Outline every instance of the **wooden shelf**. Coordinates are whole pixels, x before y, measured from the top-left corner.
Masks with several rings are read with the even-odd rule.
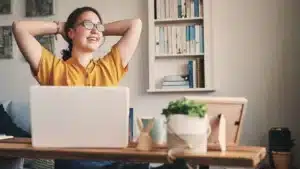
[[[182,89],[148,89],[147,92],[152,93],[157,93],[172,92],[198,92],[196,91],[201,92],[210,92],[215,91],[215,89],[209,88],[187,88],[189,89],[184,88]]]
[[[192,22],[197,21],[202,21],[203,19],[203,17],[194,17],[192,18],[177,18],[161,19],[157,19],[153,21],[156,23],[166,23],[173,22],[171,23],[178,22],[187,22],[194,21]]]
[[[211,0],[204,0],[192,1],[195,3],[186,4],[187,0],[182,0],[180,4],[178,1],[169,1],[173,3],[164,3],[164,0],[148,0],[148,61],[149,83],[147,92],[152,93],[195,92],[214,92],[214,63],[212,33],[212,4]],[[171,89],[159,88],[159,86],[167,76],[175,75],[180,79],[180,74],[189,74],[190,81],[198,83],[204,84],[205,88],[184,88],[186,87]],[[183,51],[188,53],[181,54],[177,54],[177,51]],[[187,16],[183,18],[177,18],[182,15]],[[193,86],[200,86],[193,83]],[[176,9],[172,7],[179,7]]]

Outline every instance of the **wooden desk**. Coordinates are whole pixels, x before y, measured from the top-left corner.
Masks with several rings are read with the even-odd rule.
[[[132,145],[127,148],[121,149],[96,149],[70,148],[66,149],[48,148],[33,148],[31,144],[31,140],[24,138],[12,138],[14,139],[0,140],[0,156],[11,157],[37,158],[52,159],[77,159],[100,160],[121,160],[141,162],[167,163],[167,152],[166,148],[156,147],[153,151],[147,152],[141,152],[136,150]],[[207,154],[197,154],[185,153],[176,157],[189,161],[193,161],[193,163],[204,165],[212,165],[238,167],[255,167],[259,162],[265,158],[266,154],[266,149],[262,147],[246,146],[228,146],[228,151],[224,153],[220,152],[213,146],[209,146],[209,150]]]

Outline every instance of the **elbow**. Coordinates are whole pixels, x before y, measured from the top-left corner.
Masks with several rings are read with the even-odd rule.
[[[142,28],[142,22],[140,18],[135,18],[137,19],[133,19],[132,22],[133,28],[134,26],[137,30],[141,30]]]
[[[12,29],[15,30],[17,26],[18,22],[19,21],[13,21],[12,25]]]
[[[142,27],[142,22],[140,18],[137,18],[133,20],[133,24],[135,25],[139,25],[137,26]]]
[[[12,31],[15,33],[19,28],[20,30],[21,25],[20,27],[20,21],[13,21],[12,26]]]
[[[13,29],[16,29],[20,22],[18,21],[13,21],[12,26]]]

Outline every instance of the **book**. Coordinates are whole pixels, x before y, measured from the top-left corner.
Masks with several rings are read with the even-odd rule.
[[[135,109],[131,108],[129,110],[129,142],[132,142],[133,141],[134,133],[133,134],[134,130],[133,132],[134,128],[133,130],[134,126],[133,128],[134,124],[134,110]]]

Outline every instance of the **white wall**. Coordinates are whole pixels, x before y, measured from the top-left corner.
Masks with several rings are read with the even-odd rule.
[[[257,145],[267,145],[268,131],[272,126],[286,126],[290,128],[299,145],[300,130],[296,127],[299,107],[300,93],[298,89],[300,85],[299,75],[299,54],[300,24],[296,16],[300,16],[296,9],[300,5],[298,0],[220,0],[213,0],[213,40],[214,44],[213,51],[215,59],[217,91],[210,95],[229,96],[245,96],[250,102],[247,110],[246,119],[241,137],[242,144]],[[191,93],[178,93],[150,94],[146,93],[148,81],[147,36],[147,0],[132,0],[128,1],[116,0],[104,0],[100,1],[88,0],[82,1],[76,0],[57,0],[55,16],[41,19],[50,20],[59,20],[64,21],[72,10],[83,5],[92,6],[99,10],[106,22],[127,18],[140,17],[143,22],[143,31],[139,45],[130,64],[129,71],[121,84],[131,87],[131,104],[135,109],[135,113],[142,115],[158,115],[169,100],[178,98],[183,95],[191,95]],[[19,102],[26,102],[28,98],[28,87],[36,81],[31,77],[27,64],[21,60],[21,55],[15,46],[14,60],[0,60],[0,77],[1,81],[0,92],[0,100],[9,99]],[[0,25],[10,25],[13,20],[23,19],[25,0],[14,0],[14,14],[7,16],[0,16]],[[60,50],[66,47],[63,41],[59,39],[56,53],[59,54]],[[105,50],[119,38],[109,38]],[[196,96],[202,93],[195,93]],[[295,150],[300,150],[297,146]]]

